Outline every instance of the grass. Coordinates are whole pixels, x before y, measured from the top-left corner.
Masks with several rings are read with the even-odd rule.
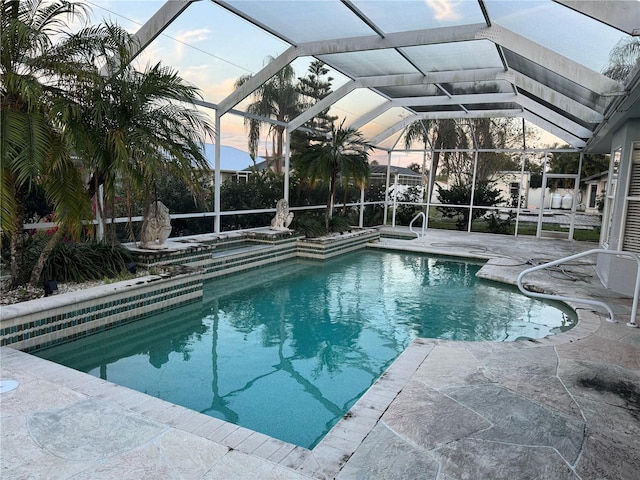
[[[428,228],[447,230],[457,230],[455,219],[441,217],[433,212],[429,219]],[[599,229],[574,229],[573,240],[580,241],[599,242],[600,237],[600,233]],[[528,222],[524,223],[520,222],[518,226],[518,235],[526,235],[535,236],[537,232],[537,224]],[[477,220],[473,222],[472,231],[479,233],[494,233],[489,230],[488,225],[485,220]],[[558,225],[548,224],[544,224],[543,231],[556,232],[564,232],[568,235],[569,229],[561,227]],[[515,235],[515,220],[505,234]],[[419,228],[421,225],[414,225],[414,229]]]

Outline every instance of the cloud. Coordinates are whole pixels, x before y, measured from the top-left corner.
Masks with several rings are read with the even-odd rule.
[[[207,40],[211,37],[211,30],[204,28],[190,30],[178,33],[175,37],[176,41],[176,54],[178,59],[182,58],[184,51],[184,46],[191,46],[199,42]]]
[[[442,0],[425,0],[426,4],[434,11],[434,15],[437,20],[444,21],[450,21],[457,20],[461,18],[458,8],[461,2],[460,1]]]

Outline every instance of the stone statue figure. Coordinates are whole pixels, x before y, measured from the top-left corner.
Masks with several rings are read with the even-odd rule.
[[[169,236],[172,229],[170,222],[170,217],[168,208],[161,201],[156,201],[150,205],[142,226],[141,237],[142,247],[148,249],[167,249],[165,242]]]
[[[277,203],[276,208],[276,213],[275,217],[271,220],[271,229],[274,230],[285,231],[289,230],[288,228],[291,223],[294,216],[293,212],[289,212],[288,202],[284,199],[280,199]]]

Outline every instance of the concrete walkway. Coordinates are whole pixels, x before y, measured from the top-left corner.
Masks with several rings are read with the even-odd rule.
[[[589,258],[558,271],[533,275],[531,280],[538,289],[609,301],[619,322],[607,323],[605,313],[576,303],[580,323],[568,332],[538,340],[512,343],[462,342],[417,339],[317,447],[309,451],[7,348],[0,349],[2,387],[10,379],[20,382],[16,389],[0,394],[0,478],[156,479],[301,479],[305,478],[372,479],[596,479],[637,480],[640,469],[640,329],[627,328],[632,301],[601,288]],[[421,251],[490,259],[480,273],[482,277],[513,283],[521,270],[532,264],[596,247],[592,244],[533,238],[431,231],[424,241],[383,240],[377,247]]]

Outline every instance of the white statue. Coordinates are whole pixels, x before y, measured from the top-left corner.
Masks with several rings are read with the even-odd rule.
[[[288,231],[288,228],[292,221],[294,216],[293,212],[289,212],[288,202],[284,199],[280,199],[277,203],[276,208],[276,213],[275,217],[271,220],[271,229],[281,231]]]
[[[141,237],[142,247],[148,249],[167,249],[165,242],[171,232],[172,228],[170,224],[170,217],[168,208],[161,201],[156,201],[150,205],[149,209],[142,226]]]

